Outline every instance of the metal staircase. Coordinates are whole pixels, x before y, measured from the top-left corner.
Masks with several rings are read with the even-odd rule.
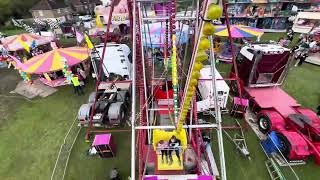
[[[270,176],[272,180],[286,180],[286,179],[281,171],[275,162],[272,158],[269,158],[265,163],[266,166]]]

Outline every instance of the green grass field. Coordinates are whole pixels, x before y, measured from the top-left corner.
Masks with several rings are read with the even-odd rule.
[[[24,29],[16,28],[14,29],[0,29],[0,33],[1,32],[8,36],[19,34],[23,33],[26,31]]]
[[[66,133],[73,121],[81,104],[87,101],[88,93],[94,89],[94,85],[92,81],[86,88],[86,96],[74,96],[72,87],[68,86],[59,88],[58,92],[46,98],[36,98],[31,102],[18,98],[13,98],[9,92],[15,85],[11,85],[5,88],[0,84],[0,135],[1,139],[0,154],[0,179],[9,180],[27,180],[34,179],[38,180],[49,179],[61,144]],[[130,133],[113,133],[117,147],[117,157],[112,159],[102,159],[89,157],[85,154],[90,145],[84,141],[85,129],[82,129],[72,151],[65,179],[76,180],[98,180],[107,179],[111,167],[118,167],[124,180],[130,173]],[[247,160],[236,153],[231,143],[226,139],[224,144],[228,179],[236,180],[238,179],[245,180],[249,179],[262,180],[266,180],[270,179],[264,164],[266,159],[258,143],[258,139],[252,131],[248,130],[245,134],[251,155],[251,161]],[[320,101],[320,85],[319,81],[320,67],[304,63],[302,67],[292,68],[284,85],[284,90],[299,101],[302,106],[315,109]],[[295,168],[301,179],[315,180],[319,179],[320,174],[319,167],[310,160],[307,165]],[[13,79],[8,83],[13,84],[20,78],[12,78],[18,75],[12,70],[0,69],[0,83],[4,79]],[[278,39],[280,34],[266,34],[263,39]],[[229,69],[228,65],[218,64],[219,68],[222,71]],[[232,123],[232,119],[227,116],[224,119],[225,123]],[[217,152],[217,146],[213,144],[215,153]],[[286,173],[291,180],[292,175]]]

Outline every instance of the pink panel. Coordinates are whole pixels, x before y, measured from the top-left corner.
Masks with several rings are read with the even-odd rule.
[[[277,86],[278,87],[258,88],[247,88],[246,90],[256,103],[259,106],[263,109],[269,108],[273,108],[279,112],[282,116],[287,117],[288,115],[296,113],[293,107],[299,107],[300,105],[290,96],[279,87]]]
[[[99,145],[108,145],[110,143],[111,135],[112,134],[98,134],[100,135],[95,135],[95,138],[92,145],[94,146]]]
[[[145,177],[142,179],[147,180],[158,180],[158,177],[156,176],[148,176],[150,177]]]
[[[241,105],[241,98],[238,97],[234,97],[234,104]],[[243,99],[242,97],[242,104],[243,106],[248,107],[249,105],[249,100],[247,99]]]
[[[67,85],[69,84],[66,82],[66,78],[60,78],[55,80],[49,81],[47,79],[43,78],[39,78],[40,81],[45,84],[51,87],[57,87]]]
[[[198,180],[214,180],[214,177],[212,176],[200,176],[199,175]]]
[[[298,159],[302,157],[306,157],[310,155],[310,153],[308,149],[308,145],[306,141],[298,133],[289,131],[282,131],[281,133],[286,136],[286,137],[290,142],[292,147],[290,155],[292,159]]]
[[[281,115],[277,112],[273,110],[263,110],[259,113],[264,114],[269,117],[270,120],[272,124],[272,129],[270,130],[276,130],[280,131],[285,129],[285,125],[286,125],[285,121]]]
[[[318,131],[315,133],[319,133],[320,131],[320,119],[317,115],[316,113],[309,109],[305,108],[297,108],[296,110],[300,112],[302,114],[306,116],[312,120],[312,123],[309,125],[316,130],[313,131]]]
[[[171,107],[170,108],[172,109],[170,110],[159,110],[158,112],[163,115],[164,114],[172,114],[174,112],[173,107],[173,106],[158,106],[159,108],[164,109]]]

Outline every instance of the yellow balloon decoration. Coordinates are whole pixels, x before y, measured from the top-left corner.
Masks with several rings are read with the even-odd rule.
[[[195,62],[202,62],[208,60],[208,58],[209,58],[207,53],[203,50],[201,50],[197,52],[195,60],[197,61]]]
[[[211,35],[215,32],[215,28],[213,24],[210,22],[205,22],[203,23],[202,32],[204,36],[205,37],[201,37],[197,49],[198,47],[195,57],[195,61],[192,67],[191,72],[191,77],[187,80],[185,93],[181,108],[181,112],[177,126],[177,132],[180,132],[189,110],[190,105],[193,101],[193,97],[195,93],[197,84],[200,77],[200,71],[203,67],[203,62],[209,59],[209,55],[205,52],[210,48],[210,42],[206,36],[210,36]],[[207,13],[207,17],[211,19],[216,19],[220,17],[222,13],[221,8],[213,4],[211,4],[209,8],[209,12]]]
[[[174,118],[176,122],[178,119],[178,86],[177,62],[176,43],[176,34],[172,35],[172,45],[173,43],[172,52],[171,62],[172,68],[172,81],[174,93]]]
[[[202,37],[199,44],[198,49],[199,50],[206,50],[210,48],[210,42],[208,38],[204,37]]]
[[[222,15],[223,10],[222,9],[220,6],[213,3],[209,5],[208,13],[207,14],[207,18],[212,20],[220,18]]]
[[[194,69],[195,71],[199,71],[203,68],[203,64],[198,62],[197,61],[194,65]]]
[[[191,78],[194,79],[199,79],[200,77],[200,73],[198,71],[194,71],[193,73],[192,71],[192,75]]]
[[[197,86],[198,82],[198,80],[197,79],[193,79],[190,81],[190,85],[193,86]]]
[[[203,29],[203,31],[202,31],[204,35],[208,36],[213,35],[213,34],[215,31],[215,26],[210,22],[204,22]]]

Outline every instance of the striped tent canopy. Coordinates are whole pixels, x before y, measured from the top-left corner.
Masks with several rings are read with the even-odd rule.
[[[46,37],[38,35],[25,33],[24,34],[16,35],[7,37],[1,40],[5,48],[9,51],[15,51],[24,49],[24,48],[21,42],[22,41],[30,47],[33,45],[31,44],[35,42],[36,45],[43,45],[49,43],[54,40],[53,37]]]
[[[243,38],[258,37],[262,35],[263,35],[264,32],[260,29],[248,26],[240,25],[231,25],[230,28],[231,36],[234,38]],[[216,28],[215,35],[220,36],[229,36],[228,30],[226,25],[217,25],[215,26]]]
[[[32,74],[39,74],[51,72],[61,70],[64,68],[64,62],[65,60],[69,67],[77,64],[89,58],[89,49],[88,49],[84,47],[70,47],[68,48],[55,49],[53,50],[48,52],[34,57],[30,59],[20,67],[24,72]]]

